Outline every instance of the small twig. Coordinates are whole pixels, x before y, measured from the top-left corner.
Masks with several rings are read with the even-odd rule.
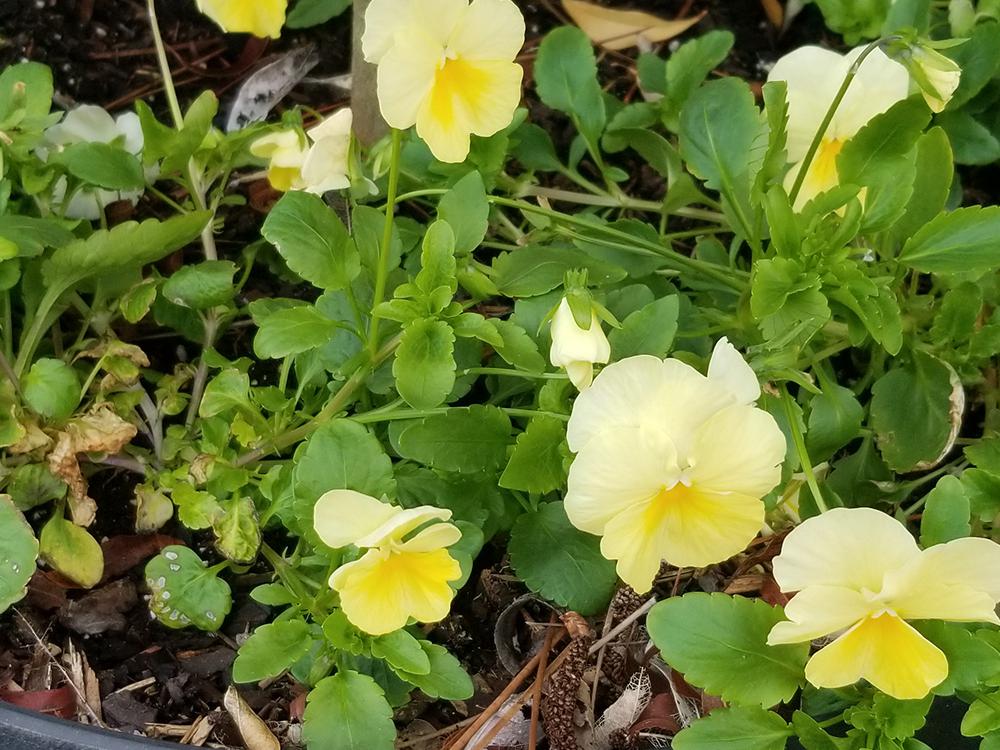
[[[529,750],[536,750],[540,707],[543,689],[543,678],[547,669],[548,657],[556,635],[560,631],[552,627],[547,634],[541,654],[536,675],[535,683],[532,689],[531,707],[528,746]],[[550,617],[550,624],[556,624],[556,619],[554,612]]]
[[[59,671],[76,696],[78,704],[88,715],[96,725],[106,729],[106,726],[96,714],[87,701],[86,697],[82,694],[62,664],[56,659],[52,655],[48,647],[36,632],[28,619],[15,607],[13,610],[22,621],[37,644],[46,652],[52,665],[54,665]]]
[[[136,459],[123,456],[107,456],[100,459],[90,459],[90,463],[109,466],[122,469],[127,470],[145,477],[147,476],[147,472],[145,464]]]
[[[462,720],[437,731],[413,736],[395,744],[395,750],[402,750],[443,736],[447,736],[475,721],[477,717],[473,716]]]
[[[592,645],[588,653],[592,654],[596,653],[608,643],[614,639],[653,607],[658,601],[654,595],[634,612],[624,619],[606,635]]]

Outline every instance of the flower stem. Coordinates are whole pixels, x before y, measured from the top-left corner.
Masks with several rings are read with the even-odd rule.
[[[372,306],[372,310],[367,343],[370,356],[374,358],[379,348],[378,333],[380,319],[375,315],[375,310],[383,302],[389,271],[388,267],[394,222],[394,215],[397,198],[400,169],[400,156],[403,131],[393,128],[391,136],[391,152],[385,211],[385,220],[382,240],[380,248]]]
[[[796,420],[793,401],[786,387],[782,384],[781,389],[784,409],[795,448],[805,475],[807,484],[817,507],[821,513],[827,512],[829,509],[823,497],[814,472],[812,463],[807,451],[803,435]]]
[[[841,86],[830,105],[817,131],[801,164],[789,197],[790,203],[794,205],[812,162],[835,115],[857,73],[867,56],[891,38],[881,38],[868,45],[851,66]]]

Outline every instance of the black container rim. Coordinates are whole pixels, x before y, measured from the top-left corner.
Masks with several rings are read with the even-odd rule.
[[[3,750],[149,750],[160,748],[177,750],[178,745],[148,738],[99,728],[28,710],[0,701],[0,734]]]

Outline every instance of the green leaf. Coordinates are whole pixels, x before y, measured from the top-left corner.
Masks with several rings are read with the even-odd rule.
[[[239,564],[249,564],[255,560],[261,543],[261,530],[258,523],[256,509],[252,499],[248,497],[236,498],[220,503],[222,512],[216,516],[212,525],[216,538],[216,548],[225,558]]]
[[[981,694],[976,699],[969,707],[961,722],[960,730],[962,735],[968,737],[981,736],[1000,729],[1000,690],[989,693]]]
[[[250,380],[248,375],[234,368],[229,368],[222,371],[207,384],[199,409],[199,415],[203,417],[211,417],[226,413],[231,410],[248,410],[252,408],[249,399]]]
[[[75,236],[61,224],[54,220],[16,215],[0,216],[0,238],[13,243],[17,248],[19,257],[34,257],[40,255],[48,247],[60,247],[74,240]]]
[[[840,747],[830,735],[822,729],[818,722],[806,713],[797,709],[793,714],[792,723],[797,737],[805,750],[840,750]]]
[[[352,0],[298,0],[288,15],[284,26],[290,29],[300,29],[320,25],[341,14],[352,4]]]
[[[0,537],[0,614],[5,611],[24,596],[27,590],[27,585],[35,570],[39,547],[31,528],[22,514],[7,495],[0,494],[0,528],[4,529]]]
[[[950,149],[953,153],[954,163],[965,165],[987,165],[1000,158],[1000,141],[988,125],[966,110],[942,112],[936,119],[937,124],[944,130],[950,143]]]
[[[238,683],[247,683],[277,677],[308,653],[313,644],[309,626],[306,622],[300,619],[277,622],[260,626],[252,634],[240,647],[238,654],[232,666],[232,679]]]
[[[71,175],[88,184],[108,190],[140,190],[146,184],[142,165],[136,157],[119,146],[106,143],[91,142],[70,144],[52,158],[53,162],[63,165]]]
[[[586,616],[602,611],[608,604],[617,584],[616,565],[601,554],[599,538],[578,530],[570,523],[561,502],[544,503],[536,511],[521,515],[512,530],[508,549],[512,564],[517,574],[530,589],[559,604]]]
[[[534,68],[534,74],[538,95],[546,105],[571,116],[577,124],[579,130],[592,144],[596,144],[606,123],[606,112],[603,92],[597,78],[597,67],[592,45],[589,39],[579,28],[567,26],[553,30],[544,39],[538,50]]]
[[[678,127],[679,116],[691,95],[727,57],[735,41],[734,35],[730,31],[714,30],[700,37],[687,41],[671,54],[666,63],[666,86],[663,104],[665,121],[669,129],[676,131]]]
[[[769,706],[788,701],[804,682],[804,668],[809,652],[809,643],[775,646],[767,646],[767,636],[774,625],[784,620],[783,611],[760,600],[717,594],[692,593],[662,601],[652,609],[647,618],[647,626],[653,641],[668,664],[683,673],[689,682],[730,703],[751,706]],[[748,674],[754,675],[752,680],[745,679]]]
[[[312,509],[320,496],[331,489],[351,489],[377,498],[395,496],[396,491],[391,462],[378,439],[363,426],[347,419],[337,419],[320,427],[297,451],[295,458],[294,481],[296,501],[296,514],[312,529]]]
[[[1000,675],[1000,652],[984,640],[975,636],[961,624],[938,621],[923,621],[915,625],[921,634],[941,649],[947,658],[949,669],[947,678],[933,689],[935,695],[952,695],[957,691],[977,691],[994,678]]]
[[[79,403],[81,396],[81,384],[74,369],[60,359],[44,358],[36,361],[22,380],[22,389],[25,402],[33,411],[46,418],[60,420],[70,417]]]
[[[0,122],[4,128],[20,126],[26,129],[41,129],[45,123],[52,105],[53,92],[53,76],[49,66],[35,62],[22,62],[5,68],[0,74]]]
[[[119,309],[126,321],[133,324],[139,322],[150,310],[156,298],[158,291],[155,279],[146,279],[134,286],[119,298]]]
[[[422,647],[422,643],[409,633],[402,629],[374,638],[371,643],[371,653],[373,657],[382,659],[388,663],[394,670],[406,672],[416,675],[428,675],[431,670],[431,663],[427,652]]]
[[[835,383],[824,384],[821,394],[811,400],[806,440],[809,457],[819,462],[828,458],[858,435],[862,425],[864,411],[851,390]]]
[[[948,475],[941,478],[933,490],[927,494],[921,522],[920,543],[924,548],[969,536],[971,532],[970,518],[971,514],[970,501],[960,480],[954,476]]]
[[[709,82],[694,92],[681,114],[680,129],[680,151],[690,170],[710,188],[719,191],[725,200],[724,207],[744,237],[755,240],[749,198],[750,188],[754,174],[759,167],[767,146],[767,127],[756,105],[753,93],[745,82],[734,76]]]
[[[173,274],[163,285],[162,292],[165,298],[178,305],[197,310],[201,310],[228,303],[235,293],[233,278],[237,270],[235,264],[230,261],[221,261],[215,260],[185,266]]]
[[[6,491],[17,508],[22,511],[27,511],[44,503],[60,499],[65,496],[68,488],[66,483],[54,475],[46,464],[24,464],[14,469],[10,476]],[[0,570],[2,570],[2,562],[0,562]]]
[[[428,318],[416,320],[405,328],[393,364],[393,374],[396,379],[396,387],[401,397],[415,409],[433,408],[441,404],[451,392],[455,384],[456,370],[454,355],[455,334],[446,322]]]
[[[301,191],[292,191],[285,194],[271,210],[261,230],[263,237],[275,246],[292,271],[315,286],[327,290],[344,289],[360,272],[360,257],[354,242],[343,223],[320,197]]]
[[[454,185],[441,199],[438,208],[438,216],[449,224],[455,235],[455,255],[468,255],[482,243],[489,225],[488,218],[490,209],[482,176],[476,171],[471,171]]]
[[[415,279],[416,285],[428,299],[441,287],[448,288],[447,302],[451,302],[451,296],[457,288],[455,250],[456,237],[450,225],[446,221],[438,220],[429,226],[423,240],[421,256],[421,268]]]
[[[930,119],[931,113],[922,99],[917,96],[896,103],[888,110],[874,117],[856,134],[847,141],[837,158],[837,168],[841,182],[862,185],[867,184],[866,176],[881,166],[907,154],[915,145]]]
[[[948,134],[940,127],[935,127],[922,135],[917,142],[917,147],[915,167],[916,173],[913,192],[901,218],[893,225],[892,232],[901,242],[910,237],[942,211],[946,205],[954,175],[954,162]],[[1000,158],[1000,150],[996,155]]]
[[[983,293],[980,286],[971,282],[964,282],[946,292],[934,320],[930,333],[935,342],[943,344],[955,344],[967,341],[975,330],[975,326],[983,305]]]
[[[996,267],[1000,262],[1000,206],[971,206],[940,214],[920,228],[905,244],[898,258],[905,265],[920,271],[946,274],[969,272],[982,272]]]
[[[962,387],[949,366],[932,356],[917,350],[911,363],[904,367],[896,367],[884,375],[873,385],[870,409],[871,422],[882,454],[890,468],[903,473],[919,468],[931,467],[939,461],[951,442],[951,435],[961,418],[958,401]]]
[[[588,271],[588,283],[598,286],[622,280],[628,274],[620,268],[580,253],[578,250],[566,247],[529,245],[518,250],[500,255],[493,261],[494,280],[498,288],[504,295],[515,298],[536,296],[544,294],[562,285],[566,271],[585,267]]]
[[[161,166],[162,174],[181,173],[186,170],[189,160],[201,147],[212,126],[212,122],[218,111],[218,101],[211,89],[202,93],[189,107],[184,115],[182,128],[178,131],[173,131],[172,138],[165,144],[166,148]],[[151,154],[143,154],[148,161]]]
[[[926,715],[932,701],[932,696],[917,700],[899,700],[884,694],[876,693],[873,698],[873,715],[884,737],[896,740],[906,739],[913,736],[926,723]]]
[[[333,611],[324,621],[322,627],[324,636],[331,645],[338,649],[357,655],[366,652],[367,648],[359,630],[352,624],[342,610]]]
[[[613,359],[617,361],[635,355],[646,354],[662,358],[666,357],[671,348],[677,331],[679,311],[679,296],[671,295],[659,299],[630,314],[622,323],[622,328],[612,330],[609,339],[612,347]]]
[[[539,416],[532,419],[525,431],[518,436],[516,444],[509,461],[498,482],[501,487],[537,494],[544,494],[555,490],[565,485],[566,473],[563,467],[563,456],[562,447],[565,442],[566,428],[565,423],[558,419],[546,416]]]
[[[161,221],[152,218],[140,223],[132,221],[122,223],[109,230],[97,230],[85,239],[75,241],[55,250],[42,266],[42,274],[51,294],[60,293],[87,278],[107,274],[117,275],[126,270],[154,262],[183,247],[197,237],[210,219],[210,212],[195,212]]]
[[[254,339],[254,353],[261,359],[280,358],[300,353],[328,344],[342,326],[321,313],[316,307],[309,305],[302,305],[283,309],[259,317],[255,316],[259,329]]]
[[[540,353],[537,344],[522,327],[511,321],[491,318],[487,320],[495,328],[503,340],[502,345],[495,347],[497,354],[507,363],[517,368],[531,372],[542,372],[545,368],[545,360]]]
[[[100,545],[89,532],[64,518],[60,512],[56,512],[43,527],[39,535],[39,557],[57,571],[84,588],[93,588],[101,579],[104,572],[104,557]]]
[[[949,57],[959,64],[962,70],[960,83],[947,107],[949,113],[958,110],[984,89],[995,76],[1000,67],[1000,24],[987,22],[977,24],[965,42],[944,52]]]
[[[470,474],[495,471],[506,461],[511,429],[510,420],[504,412],[493,406],[474,405],[466,408],[451,408],[444,414],[423,418],[403,425],[395,435],[394,446],[402,457],[414,460],[436,469]]]
[[[335,675],[320,680],[309,694],[304,714],[303,737],[308,747],[326,750],[393,750],[396,731],[392,720],[393,712],[382,690],[371,677],[349,670],[339,670]]]
[[[198,555],[188,547],[172,545],[165,548],[147,563],[145,570],[145,578],[151,594],[150,609],[160,622],[168,627],[178,629],[193,625],[201,630],[211,632],[218,630],[231,608],[232,601],[230,588],[226,582],[218,578],[217,570],[208,568]]]
[[[416,686],[431,698],[446,700],[465,700],[472,697],[474,693],[473,682],[457,658],[448,652],[445,648],[427,641],[419,641],[419,645],[427,657],[429,668],[426,674],[417,674],[400,670],[396,670],[400,677]]]
[[[676,735],[672,742],[672,749],[679,750],[783,750],[792,731],[787,723],[777,714],[758,707],[733,707],[713,710],[709,715],[699,719]]]

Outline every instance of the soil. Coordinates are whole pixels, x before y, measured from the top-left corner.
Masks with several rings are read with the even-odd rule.
[[[118,469],[102,469],[89,478],[100,508],[95,534],[117,558],[115,574],[93,592],[82,592],[50,572],[38,571],[27,598],[0,619],[0,689],[11,680],[26,689],[58,688],[67,681],[60,670],[67,654],[79,650],[94,675],[101,698],[93,706],[108,727],[176,738],[211,728],[211,742],[242,746],[234,726],[221,707],[239,640],[270,617],[269,610],[249,600],[248,590],[267,579],[255,571],[230,579],[237,600],[220,634],[170,630],[150,619],[143,593],[142,567],[146,559],[175,538],[213,555],[205,540],[177,526],[168,526],[159,537],[133,538],[131,498],[136,477]],[[47,63],[54,69],[58,106],[95,102],[114,112],[144,98],[160,115],[166,115],[144,3],[137,0],[0,0],[0,67],[25,59]],[[261,42],[242,35],[225,35],[195,11],[193,0],[158,0],[157,8],[182,102],[208,87],[225,102],[245,77],[274,54],[313,43],[321,52],[321,62],[311,75],[321,77],[348,72],[350,56],[350,26],[348,14],[319,28],[285,34],[278,42]],[[404,710],[415,731],[431,731],[454,724],[486,705],[508,682],[511,675],[499,662],[494,633],[501,614],[524,590],[505,566],[500,546],[482,552],[477,586],[469,586],[456,601],[453,615],[429,634],[461,657],[478,684],[477,698],[466,706],[416,702]],[[666,16],[706,12],[704,19],[685,36],[693,36],[714,28],[727,28],[738,36],[733,55],[720,73],[759,82],[779,55],[803,43],[830,42],[814,6],[807,7],[785,35],[778,34],[753,0],[645,0],[628,5]],[[274,727],[288,746],[296,744],[303,690],[285,678],[263,688],[244,686],[239,690],[250,706]],[[527,21],[526,68],[543,33],[566,20],[555,0],[520,2]],[[634,62],[627,54],[603,53],[600,62],[603,81],[621,95],[636,94]],[[525,649],[543,633],[549,611],[535,603],[502,621]],[[256,232],[262,217],[251,207],[231,217],[219,248],[234,255]],[[176,359],[187,357],[180,337],[152,342],[138,329],[134,335],[161,371],[169,371]],[[300,86],[284,104],[305,103],[321,111],[341,105],[342,94],[328,86]],[[534,118],[549,127],[557,141],[569,141],[563,121],[548,114],[528,90],[527,97]],[[660,180],[647,172],[634,187],[639,198],[655,197],[663,189]],[[743,579],[741,570],[725,570],[722,577],[699,581],[699,587],[724,589]],[[249,349],[250,337],[236,333],[220,344],[227,355],[237,356]],[[253,280],[248,294],[295,294],[293,289],[273,289],[273,281]],[[64,695],[45,706],[56,713],[65,708]]]

